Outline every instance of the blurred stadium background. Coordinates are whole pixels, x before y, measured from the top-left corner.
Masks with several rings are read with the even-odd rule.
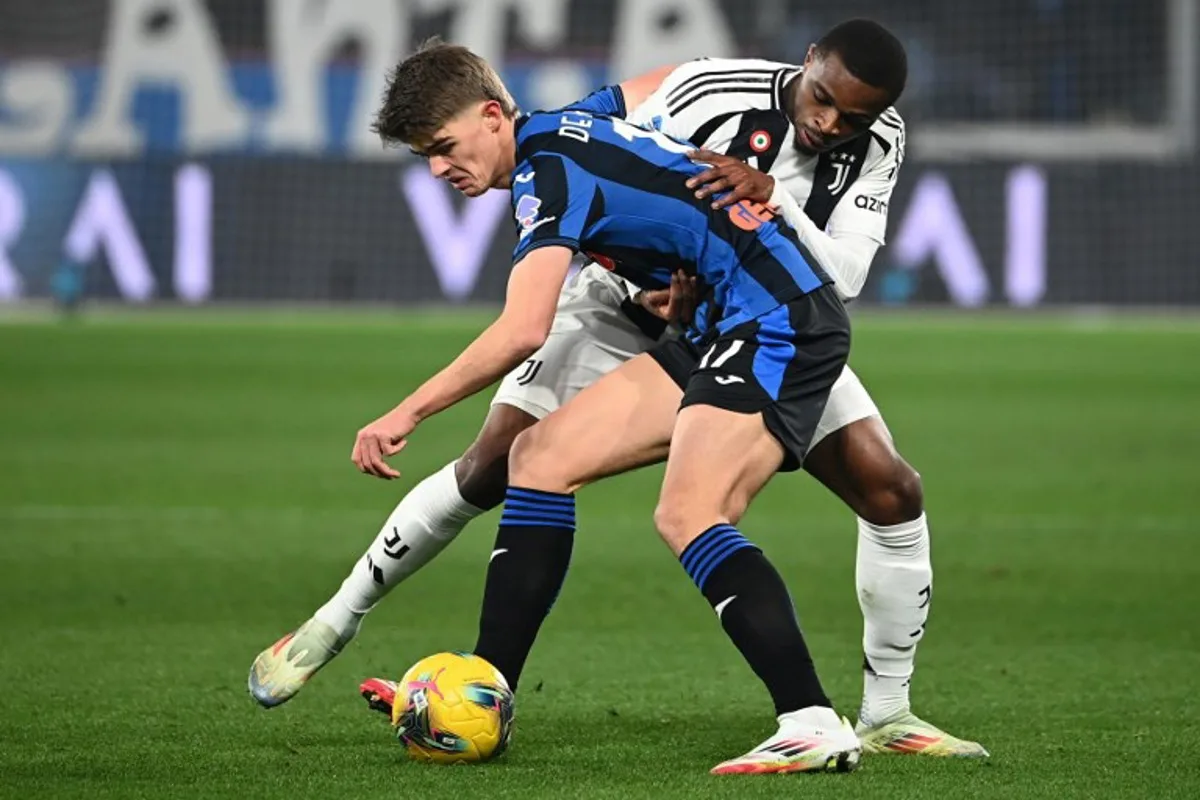
[[[1040,304],[1193,305],[1200,302],[1195,255],[1200,249],[1200,171],[1196,157],[1200,26],[1195,0],[983,0],[967,11],[949,0],[755,0],[413,0],[359,0],[343,3],[274,0],[58,2],[0,1],[0,300],[54,296],[204,302],[225,300],[368,301],[402,304],[499,300],[511,237],[502,193],[463,206],[404,152],[384,152],[366,128],[386,69],[422,37],[436,33],[469,45],[497,62],[524,107],[549,107],[653,67],[701,55],[750,55],[797,61],[824,29],[851,15],[871,16],[893,27],[908,45],[912,75],[900,108],[909,123],[909,158],[890,209],[890,248],[879,256],[863,303],[1036,306]]]
[[[354,431],[459,351],[501,302],[513,236],[503,192],[464,203],[405,152],[383,151],[366,129],[385,71],[419,40],[435,32],[493,58],[525,107],[551,106],[655,66],[699,56],[752,55],[796,61],[828,26],[857,15],[890,25],[909,48],[908,154],[890,210],[889,240],[855,309],[854,363],[926,486],[938,590],[913,689],[919,713],[992,749],[988,764],[930,764],[917,759],[872,759],[851,779],[804,781],[797,793],[844,797],[1192,797],[1200,780],[1199,607],[1200,211],[1200,2],[1196,0],[101,0],[0,0],[0,624],[3,628],[0,796],[25,797],[615,797],[778,797],[780,782],[713,783],[706,768],[762,739],[770,713],[762,691],[650,529],[658,472],[634,473],[583,491],[573,573],[534,653],[521,691],[516,746],[494,770],[430,770],[403,763],[382,722],[364,719],[353,690],[367,675],[398,675],[421,655],[471,644],[494,517],[487,517],[373,614],[362,634],[293,704],[265,714],[243,692],[250,659],[328,597],[404,490],[469,444],[487,407],[485,394],[426,424],[398,462],[405,477],[391,485],[358,476],[346,461]],[[745,523],[788,579],[829,693],[847,715],[857,707],[861,663],[851,515],[812,480],[787,477],[769,487]]]

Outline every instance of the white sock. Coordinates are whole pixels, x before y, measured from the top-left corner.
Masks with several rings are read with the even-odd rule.
[[[344,581],[337,593],[313,615],[337,630],[344,643],[355,635],[363,617],[394,587],[425,565],[446,547],[470,521],[485,512],[464,501],[459,490],[453,462],[414,486],[395,508],[367,550]]]
[[[892,526],[877,526],[860,519],[856,571],[857,594],[864,619],[864,692],[859,716],[861,722],[869,726],[909,710],[909,686],[914,667],[916,645],[923,635],[931,598],[932,570],[927,520],[923,514],[915,520]]]

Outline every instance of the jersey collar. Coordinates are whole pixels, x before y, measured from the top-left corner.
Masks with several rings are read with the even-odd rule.
[[[791,80],[803,72],[803,67],[789,67],[778,70],[775,74],[773,82],[773,92],[772,96],[773,110],[782,111],[786,111],[786,106],[784,102],[784,89]]]

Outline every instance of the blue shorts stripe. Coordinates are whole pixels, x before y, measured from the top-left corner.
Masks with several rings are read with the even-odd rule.
[[[766,393],[774,400],[778,400],[787,367],[795,360],[796,350],[794,339],[795,332],[792,325],[788,306],[781,306],[758,319],[759,329],[756,335],[757,346],[753,361],[752,369],[755,379]]]

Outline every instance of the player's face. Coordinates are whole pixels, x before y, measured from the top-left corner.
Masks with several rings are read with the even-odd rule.
[[[428,141],[413,144],[412,152],[427,158],[432,176],[448,181],[457,190],[470,197],[481,195],[496,184],[499,179],[507,176],[508,171],[502,168],[503,143],[499,133],[503,117],[498,103],[489,101],[471,106],[438,129]]]
[[[791,97],[791,116],[796,130],[795,145],[800,151],[811,154],[829,150],[867,131],[877,118],[888,106],[888,97],[885,90],[864,83],[849,72],[838,55],[834,52],[819,57],[811,46],[804,64],[804,72],[795,82]]]

